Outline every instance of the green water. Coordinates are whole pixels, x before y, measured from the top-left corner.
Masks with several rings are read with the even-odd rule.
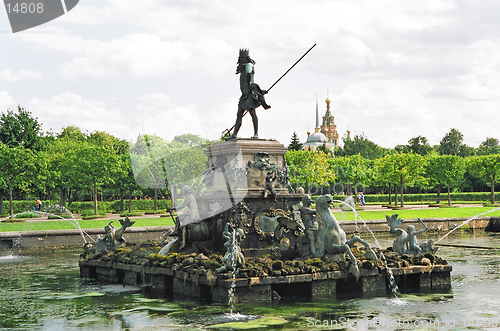
[[[402,295],[400,299],[383,298],[354,298],[343,300],[326,300],[319,302],[282,302],[272,305],[236,305],[234,309],[238,314],[230,317],[227,305],[202,305],[195,303],[156,299],[146,294],[140,287],[113,285],[103,285],[80,280],[78,267],[79,251],[39,252],[14,252],[14,256],[6,256],[6,252],[1,252],[0,263],[0,329],[17,330],[227,330],[235,329],[317,330],[471,330],[500,330],[500,250],[470,249],[447,247],[441,247],[438,252],[453,265],[452,280],[452,290],[448,293]],[[458,234],[446,239],[445,243],[493,247],[500,247],[500,235],[473,234]],[[382,245],[389,246],[393,238],[381,238]]]

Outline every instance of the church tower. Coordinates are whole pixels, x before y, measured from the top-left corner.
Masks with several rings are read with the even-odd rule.
[[[334,120],[334,116],[332,116],[330,109],[330,105],[331,101],[328,95],[326,101],[325,99],[326,105],[326,112],[322,119],[323,119],[322,124],[320,128],[320,132],[324,134],[327,138],[328,142],[332,143],[336,146],[339,146],[339,134],[337,131],[336,126]]]

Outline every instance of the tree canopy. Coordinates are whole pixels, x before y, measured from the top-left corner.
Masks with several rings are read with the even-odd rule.
[[[438,152],[442,155],[455,155],[464,157],[468,156],[473,155],[474,149],[468,146],[463,143],[463,134],[453,127],[442,139],[439,144],[437,148]]]
[[[301,150],[303,149],[303,145],[300,141],[298,136],[294,130],[290,143],[288,146],[288,150],[294,150],[296,151]]]
[[[480,144],[477,150],[477,155],[483,155],[500,154],[500,140],[495,138],[488,138]]]
[[[41,126],[37,118],[33,118],[32,113],[19,105],[15,111],[9,110],[5,113],[2,113],[0,117],[0,141],[10,147],[17,147],[19,146],[33,150],[41,150],[44,144]]]
[[[339,147],[335,149],[335,156],[346,156],[359,155],[367,159],[373,160],[384,156],[387,152],[383,148],[366,138],[363,133],[360,135],[355,135],[353,139],[349,136],[345,136],[341,139],[343,139],[344,147],[342,148]]]

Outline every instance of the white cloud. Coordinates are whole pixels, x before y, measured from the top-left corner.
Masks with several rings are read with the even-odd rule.
[[[25,79],[41,79],[43,75],[41,72],[32,71],[24,69],[23,69],[18,72],[14,72],[9,69],[4,69],[4,70],[0,72],[0,77],[4,80],[8,82],[18,82]]]
[[[54,132],[58,132],[64,127],[71,125],[75,125],[79,127],[84,131],[105,131],[118,136],[123,136],[128,130],[128,126],[123,121],[122,110],[111,108],[103,101],[97,100],[85,100],[80,95],[70,92],[64,92],[49,99],[31,98],[27,100],[27,107],[43,124],[44,130],[52,129]]]
[[[27,88],[8,92],[27,100],[37,100],[50,118],[69,124],[81,125],[61,115],[64,104],[92,114],[91,109],[123,116],[133,112],[141,122],[167,112],[157,123],[175,123],[154,130],[173,130],[183,126],[192,115],[204,125],[199,129],[196,123],[189,131],[200,130],[212,139],[218,137],[223,129],[234,124],[239,93],[234,71],[239,47],[249,48],[256,62],[256,81],[265,89],[314,43],[319,45],[267,96],[272,109],[268,111],[259,110],[260,136],[277,139],[287,145],[294,130],[303,138],[308,123],[314,126],[314,93],[323,101],[329,88],[338,131],[343,135],[348,125],[352,132],[364,132],[368,138],[385,147],[392,147],[418,135],[427,136],[432,143],[438,143],[451,125],[463,130],[467,144],[477,144],[497,129],[500,77],[500,24],[495,15],[500,5],[482,2],[441,0],[403,1],[396,0],[310,1],[289,0],[255,1],[243,8],[240,3],[218,0],[203,2],[186,0],[181,3],[159,0],[138,3],[131,0],[95,1],[83,3],[50,25],[39,27],[50,34],[17,34],[9,40],[18,41],[27,56],[18,58],[17,68],[31,68],[44,74],[38,81],[26,80]],[[93,130],[103,126],[116,129],[115,135],[127,136],[129,123],[109,117],[86,118],[79,113],[73,116]],[[246,117],[241,132],[243,136],[252,136],[252,123]],[[39,95],[56,95],[52,99],[43,101]],[[59,68],[59,76],[53,74],[48,68]],[[61,92],[69,89],[76,92],[69,95]],[[40,82],[48,84],[41,89]]]
[[[164,94],[155,93],[138,97],[137,109],[141,115],[134,119],[130,124],[131,129],[127,136],[127,140],[135,141],[139,134],[154,134],[163,138],[168,141],[172,140],[175,136],[187,133],[194,133],[204,137],[205,129],[202,119],[197,110],[196,105],[192,104],[183,106],[177,106],[171,102],[171,98]]]
[[[4,90],[5,91],[0,91],[0,112],[2,112],[6,110],[14,110],[18,103],[8,92]]]

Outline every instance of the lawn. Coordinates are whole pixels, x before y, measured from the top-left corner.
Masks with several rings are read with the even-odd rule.
[[[472,217],[489,211],[495,209],[490,207],[461,207],[459,208],[447,208],[427,209],[405,210],[394,210],[370,211],[358,211],[359,217],[364,220],[385,220],[385,215],[398,214],[400,218],[405,219],[418,218],[439,218],[462,217]],[[353,212],[343,212],[334,210],[335,217],[339,220],[354,220],[355,216]],[[500,216],[500,209],[496,208],[496,211],[486,214],[486,216]]]
[[[385,215],[398,214],[400,218],[406,219],[417,218],[439,218],[462,217],[472,217],[496,209],[489,207],[461,207],[459,208],[418,209],[416,210],[402,210],[394,211],[390,210],[376,211],[359,211],[359,217],[364,220],[385,220]],[[75,229],[76,226],[67,221],[52,220],[50,221],[28,222],[0,222],[0,232],[19,231],[54,230],[59,229]],[[133,227],[159,226],[172,225],[174,224],[170,217],[152,217],[150,218],[132,218],[131,220],[136,222]],[[83,220],[77,221],[82,229],[96,228],[103,228],[113,219],[98,219],[94,220]],[[342,212],[335,208],[334,214],[338,220],[354,220],[355,216],[353,212]],[[498,209],[485,215],[500,217],[500,209]],[[116,227],[121,226],[116,218],[112,224]]]
[[[68,221],[60,220],[52,220],[50,221],[24,222],[0,222],[0,232],[21,231],[57,230],[62,229],[74,229],[77,227]],[[164,226],[169,225],[175,225],[170,217],[156,217],[154,218],[132,218],[131,220],[136,222],[133,227]],[[82,229],[98,228],[103,229],[112,219],[106,219],[84,220],[79,220],[78,223]],[[118,220],[114,219],[113,225],[118,228],[120,224]]]

